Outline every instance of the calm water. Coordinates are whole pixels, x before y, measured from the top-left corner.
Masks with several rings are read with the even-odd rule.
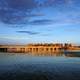
[[[54,57],[56,56],[31,56],[24,54],[12,54],[0,53],[0,80],[80,80],[80,57],[67,57],[63,55],[64,56],[60,56]]]

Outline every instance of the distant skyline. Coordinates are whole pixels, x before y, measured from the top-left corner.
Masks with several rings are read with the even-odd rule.
[[[67,43],[67,42],[71,43],[75,43],[80,44],[80,0],[0,0],[0,44],[20,44],[37,43]]]

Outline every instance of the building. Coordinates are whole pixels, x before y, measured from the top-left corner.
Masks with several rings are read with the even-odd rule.
[[[48,53],[52,53],[57,52],[55,53],[60,52],[63,50],[63,45],[61,44],[49,44],[45,43],[47,44],[35,44],[21,45],[0,45],[0,52],[4,52],[17,53],[29,53],[27,54],[32,53],[32,54],[36,53],[34,54],[38,53],[36,54],[41,53],[41,54],[44,53],[42,54]]]
[[[46,44],[35,44],[21,45],[0,45],[0,52],[4,52],[13,53],[24,53],[34,55],[54,55],[54,53],[58,54],[59,52],[59,54],[64,52],[64,50],[80,50],[80,46],[74,46],[71,44],[58,44],[60,43],[54,44],[50,44],[44,43]]]

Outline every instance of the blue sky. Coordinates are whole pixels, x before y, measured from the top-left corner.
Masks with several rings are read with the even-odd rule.
[[[19,44],[36,43],[48,43],[53,43],[57,42],[64,43],[68,42],[71,43],[80,43],[80,10],[80,0],[0,0],[0,44]]]

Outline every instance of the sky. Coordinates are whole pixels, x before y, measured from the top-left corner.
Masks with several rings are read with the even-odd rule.
[[[73,43],[79,43],[80,45],[80,0],[0,0],[0,44],[20,44],[37,43],[68,43],[66,42]]]

